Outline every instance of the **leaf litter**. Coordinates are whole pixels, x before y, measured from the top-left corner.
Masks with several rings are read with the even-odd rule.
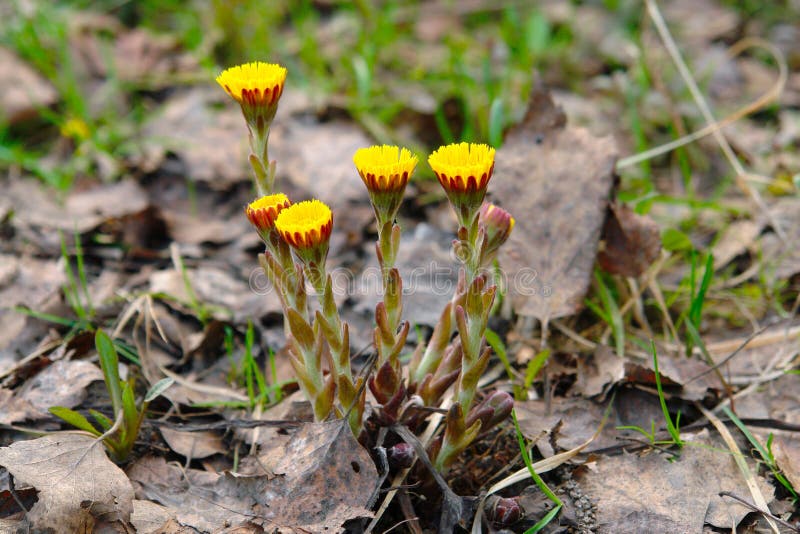
[[[168,509],[180,523],[205,531],[213,531],[220,525],[240,525],[247,522],[271,528],[287,528],[295,531],[338,532],[346,521],[371,517],[369,498],[377,491],[377,471],[367,452],[356,442],[347,426],[341,420],[324,423],[308,423],[299,428],[288,442],[261,453],[251,466],[248,474],[227,472],[218,474],[179,468],[155,457],[144,458],[129,468],[128,474],[137,488],[137,496],[155,501]]]
[[[124,162],[138,175],[113,184],[82,182],[61,202],[30,180],[3,178],[7,193],[0,201],[3,233],[9,232],[0,263],[0,322],[0,417],[6,425],[38,420],[37,428],[50,428],[54,422],[41,418],[49,400],[80,409],[98,405],[89,383],[92,352],[78,343],[61,343],[64,330],[12,311],[6,302],[68,317],[60,290],[65,280],[57,229],[85,242],[92,298],[117,305],[103,310],[106,319],[140,299],[151,299],[149,320],[143,313],[119,330],[119,342],[134,345],[149,383],[169,373],[182,380],[166,393],[175,404],[156,407],[186,419],[209,420],[212,416],[190,405],[196,402],[247,400],[230,378],[226,342],[240,350],[246,320],[257,324],[255,353],[261,356],[284,341],[273,300],[249,291],[248,276],[258,266],[253,258],[260,245],[240,215],[251,194],[240,116],[207,88],[182,88],[154,96],[152,109],[161,109],[144,124],[144,146]],[[620,136],[618,118],[631,104],[615,100],[617,91],[634,90],[603,62],[631,67],[640,60],[627,36],[614,29],[610,15],[595,6],[548,5],[540,7],[553,25],[582,21],[573,46],[586,59],[573,66],[591,87],[588,95],[556,90],[570,115],[570,124],[546,92],[534,88],[527,118],[510,132],[499,154],[492,199],[514,213],[518,227],[500,265],[525,287],[512,286],[508,303],[519,315],[547,322],[562,316],[572,339],[553,338],[546,378],[537,377],[526,393],[535,399],[517,403],[523,431],[546,459],[583,444],[593,436],[610,402],[611,419],[583,454],[571,457],[573,477],[552,476],[574,503],[564,522],[578,524],[576,502],[589,503],[597,516],[596,532],[725,529],[741,521],[748,508],[715,497],[720,488],[746,497],[744,481],[718,440],[692,430],[679,458],[630,439],[641,436],[616,426],[663,424],[651,361],[629,341],[624,359],[596,339],[582,312],[596,262],[618,278],[642,276],[660,255],[659,231],[685,206],[654,206],[648,217],[622,203],[614,203],[616,154],[633,152],[629,131]],[[127,467],[127,478],[135,482],[137,499],[124,494],[116,512],[141,532],[235,531],[256,533],[264,526],[340,530],[345,520],[370,517],[377,475],[367,452],[353,443],[331,443],[341,426],[295,428],[280,421],[297,418],[287,409],[256,414],[227,409],[223,428],[189,431],[157,426],[144,450],[173,449],[165,456],[140,458]],[[356,272],[369,267],[371,211],[349,160],[353,149],[373,143],[354,122],[302,99],[282,105],[273,137],[279,176],[299,199],[314,193],[334,202],[340,236],[334,245],[337,261]],[[177,75],[199,76],[196,63],[173,40],[156,38],[150,31],[125,29],[111,17],[88,18],[73,27],[73,38],[91,95],[112,75],[100,50],[110,34],[113,71],[138,87],[171,88]],[[738,198],[724,198],[731,210],[706,218],[688,232],[694,244],[712,245],[717,273],[779,273],[791,288],[798,271],[796,258],[763,216],[748,216]],[[794,338],[743,351],[721,364],[722,375],[736,388],[735,407],[740,416],[797,425],[796,376],[788,374],[797,352]],[[661,376],[671,410],[692,418],[690,401],[729,402],[715,372],[674,343],[659,347]],[[665,5],[669,21],[682,21],[681,44],[715,61],[740,28],[736,12],[711,0]],[[792,115],[779,111],[779,137],[757,117],[726,130],[737,150],[764,175],[787,174],[798,162],[787,150],[797,144]],[[710,67],[710,91],[725,101],[762,90],[771,72],[754,55]],[[440,206],[414,205],[401,251],[412,269],[421,256],[450,265],[446,241],[425,225],[439,226]],[[419,116],[414,135],[434,140],[436,95],[411,83],[397,89]],[[752,430],[762,442],[773,432],[776,462],[796,485],[798,463],[793,431],[768,428]],[[655,90],[649,93],[642,117],[665,129],[671,112],[695,121],[698,114]],[[784,197],[770,207],[793,243],[796,210],[791,179],[769,184]],[[439,36],[459,30],[459,17],[448,15],[418,27],[438,48],[425,62],[445,59]],[[737,338],[715,336],[720,323],[717,317],[699,327],[716,362],[732,355]],[[433,290],[405,310],[421,326],[435,319],[443,297]],[[518,322],[509,333],[528,351],[508,351],[519,367],[529,363],[541,348]],[[273,513],[278,506],[264,500],[265,491],[273,491],[278,503],[317,503],[310,517]],[[91,515],[101,509],[68,502],[64,514],[87,524],[113,518]],[[56,498],[14,472],[17,492],[27,504],[33,486],[41,493],[35,506]],[[235,473],[224,454],[241,443],[257,443]],[[705,187],[719,179],[717,160],[698,166],[696,180]],[[346,312],[369,316],[371,304],[360,295],[340,302]],[[669,267],[659,274],[668,295],[686,273]],[[189,284],[170,262],[169,243],[178,242]],[[359,499],[322,506],[313,493]],[[564,71],[554,68],[545,73],[549,84],[565,86]],[[667,181],[661,162],[653,165],[653,180],[662,188]],[[15,510],[8,488],[0,493],[0,510]],[[73,383],[51,385],[60,371],[77,378]],[[211,315],[200,321],[190,293]],[[648,64],[657,57],[644,30]],[[592,350],[574,348],[576,340],[591,339]],[[791,80],[782,105],[797,96]],[[91,498],[108,503],[108,495],[98,490]],[[542,495],[534,486],[514,494]],[[757,477],[768,500],[774,492]],[[177,453],[184,468],[166,460]],[[242,424],[276,424],[255,429]],[[507,314],[497,324],[508,329]],[[28,118],[41,107],[25,109]],[[100,473],[109,468],[97,458]]]
[[[27,513],[27,519],[38,529],[50,528],[57,532],[66,530],[72,532],[91,531],[98,521],[127,523],[132,510],[133,486],[123,471],[107,458],[104,448],[93,438],[78,433],[60,433],[26,441],[19,441],[7,447],[0,448],[0,462],[15,479],[16,484],[32,486],[37,490],[39,499]]]

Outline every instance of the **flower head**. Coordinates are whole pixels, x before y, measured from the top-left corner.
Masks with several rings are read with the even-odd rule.
[[[293,247],[304,262],[308,264],[312,263],[321,269],[327,256],[328,244],[331,235],[333,218],[330,208],[319,200],[310,200],[294,204],[280,212],[275,222],[275,226],[283,240]]]
[[[252,134],[259,140],[260,144],[266,143],[267,132],[277,110],[278,102],[283,91],[287,70],[280,65],[261,62],[253,62],[225,69],[216,79],[217,83],[233,98],[239,103]]]
[[[499,247],[507,241],[515,225],[515,220],[507,211],[491,203],[486,203],[481,206],[479,214],[479,224],[484,230],[486,238],[484,253],[484,263],[491,260]]]
[[[354,155],[353,160],[361,178],[367,188],[379,222],[379,227],[393,220],[402,201],[402,197],[410,177],[419,161],[408,149],[385,145],[377,145],[372,147],[358,149]]]
[[[275,225],[275,221],[281,211],[289,207],[291,203],[286,195],[281,193],[271,195],[263,196],[252,202],[246,206],[245,211],[247,218],[257,230],[263,239],[267,240],[269,234],[273,229]]]
[[[462,226],[466,226],[474,217],[483,200],[494,166],[495,149],[484,144],[453,143],[439,148],[430,155],[428,161],[445,191],[458,216]]]
[[[246,104],[252,106],[267,106],[276,104],[281,95],[287,73],[285,68],[277,64],[271,64],[263,62],[252,62],[226,69],[215,79],[232,98],[241,104]]]

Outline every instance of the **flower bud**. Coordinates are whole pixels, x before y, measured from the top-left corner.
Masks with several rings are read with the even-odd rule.
[[[483,263],[485,264],[492,260],[497,251],[508,239],[515,224],[515,220],[507,211],[491,203],[484,203],[481,207],[479,215],[479,224],[484,230],[486,238],[483,253]]]
[[[416,457],[416,453],[412,445],[404,442],[401,442],[389,448],[387,454],[390,468],[397,470],[410,467],[413,463]]]
[[[492,502],[488,503],[488,507],[487,514],[490,520],[498,527],[507,527],[519,521],[522,516],[522,510],[516,498],[498,498]]]

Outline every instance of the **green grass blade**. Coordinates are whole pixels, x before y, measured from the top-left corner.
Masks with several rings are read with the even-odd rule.
[[[659,372],[657,352],[654,341],[651,341],[651,348],[653,357],[655,380],[660,404],[666,423],[668,432],[678,447],[682,447],[683,443],[681,439],[679,430],[675,425],[669,412],[664,395]]]
[[[524,387],[527,391],[530,387],[549,357],[551,352],[549,348],[546,348],[535,355],[527,365],[524,381]]]
[[[531,527],[525,531],[525,534],[535,534],[541,530],[551,522],[560,511],[563,505],[559,504],[552,509],[535,524]]]
[[[533,465],[524,442],[524,438],[519,425],[515,410],[512,410],[512,417],[518,442],[523,460],[531,476],[531,477],[547,497],[559,507],[563,504],[558,497],[546,484],[533,467]]]
[[[610,324],[615,340],[616,349],[618,356],[624,357],[625,351],[625,332],[623,319],[619,308],[609,289],[608,289],[599,273],[595,272],[595,279],[597,283],[598,293],[608,318],[610,318]]]

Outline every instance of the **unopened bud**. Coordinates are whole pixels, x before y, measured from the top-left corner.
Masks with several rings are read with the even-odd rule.
[[[395,470],[407,468],[412,465],[416,457],[415,451],[412,445],[402,442],[390,447],[387,452],[390,467]]]
[[[522,509],[515,498],[499,498],[491,504],[488,514],[490,519],[497,527],[506,527],[518,522],[522,515]]]
[[[484,229],[486,237],[486,245],[485,254],[490,257],[507,241],[515,224],[514,218],[505,210],[491,203],[486,203],[481,206],[479,214],[479,223]]]

